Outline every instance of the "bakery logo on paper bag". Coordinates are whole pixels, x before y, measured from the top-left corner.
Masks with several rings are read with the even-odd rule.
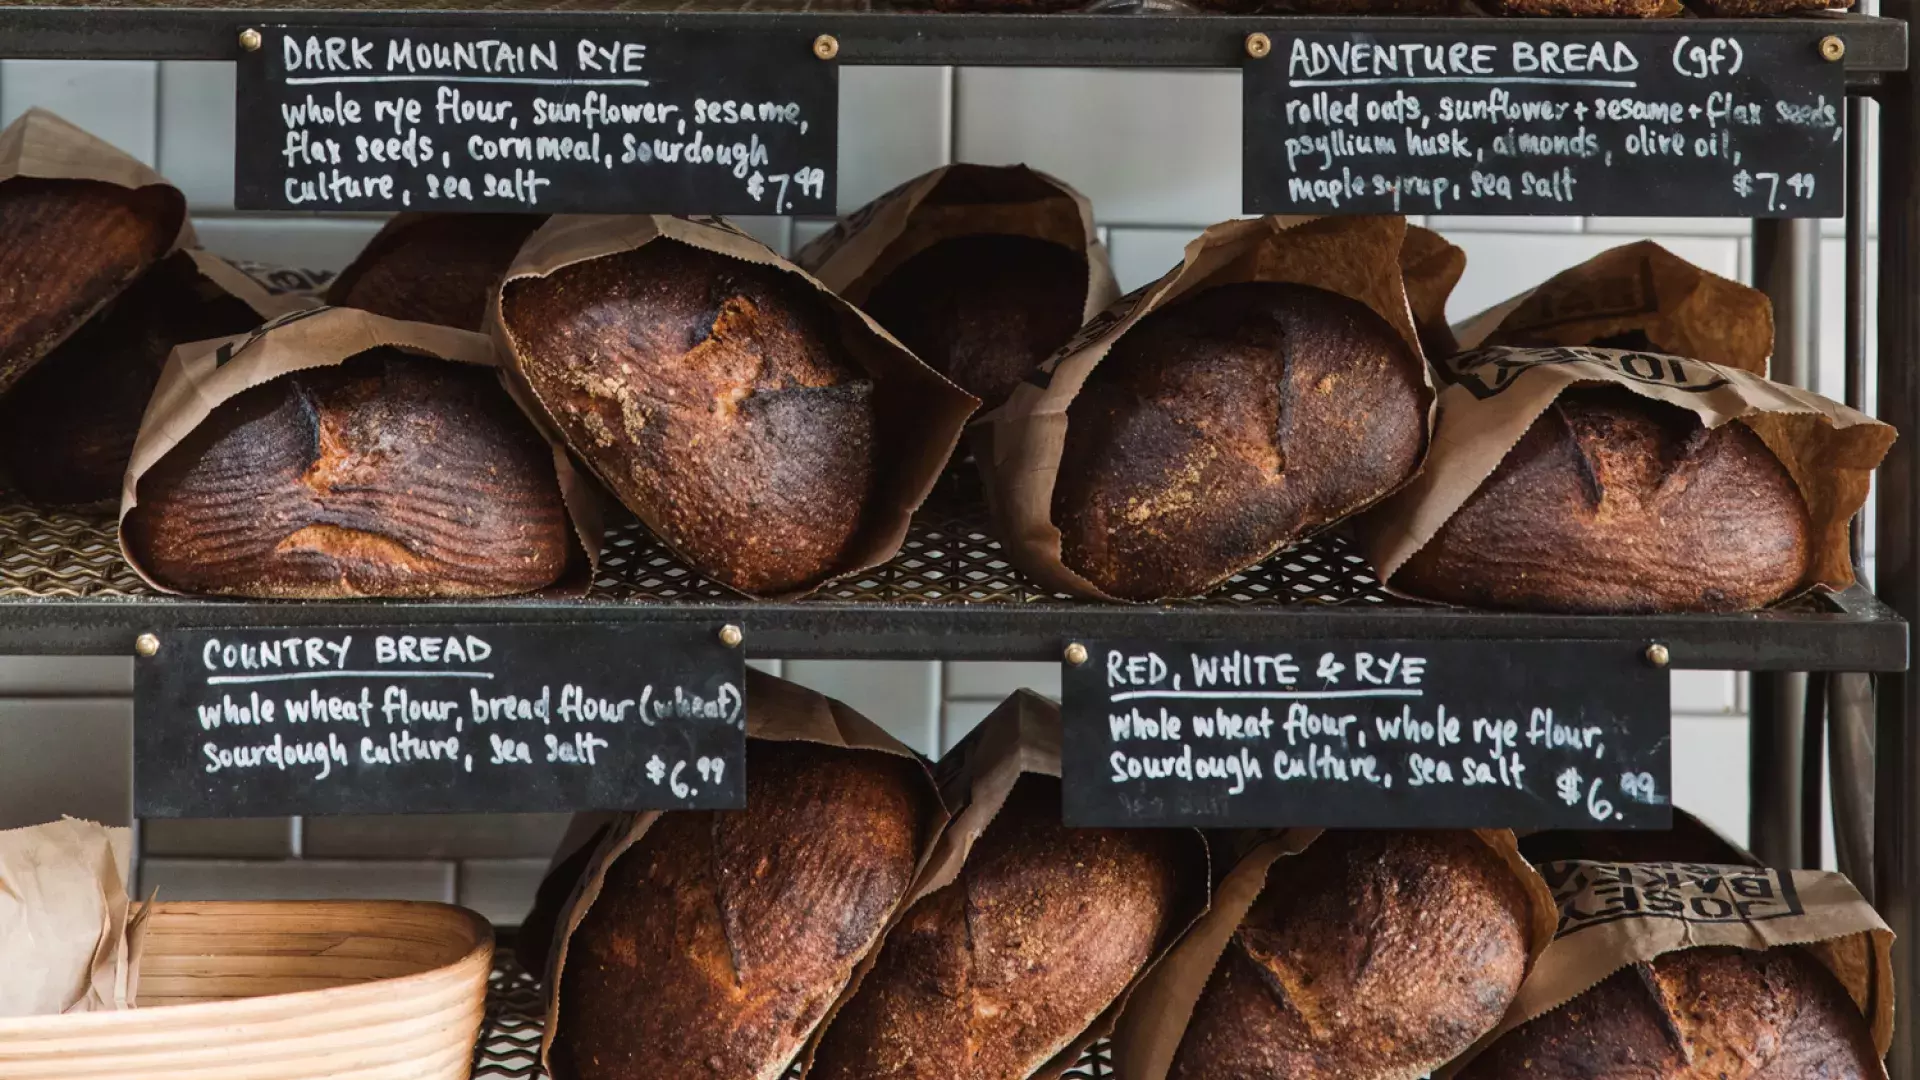
[[[1160,283],[1154,282],[1136,289],[1120,298],[1081,327],[1068,342],[1028,373],[1024,381],[1042,389],[1049,387],[1054,373],[1062,359],[1076,354],[1109,332],[1113,327],[1127,318],[1143,303],[1148,292]]]
[[[333,310],[328,307],[322,306],[287,313],[262,324],[242,339],[217,346],[214,355],[214,363],[216,370],[225,366],[278,328]]]
[[[229,264],[241,272],[270,295],[295,295],[318,296],[338,275],[332,271],[298,269],[242,260],[228,260]]]
[[[1539,867],[1558,904],[1561,919],[1555,937],[1563,937],[1583,929],[1625,919],[1661,918],[1696,923],[1749,923],[1800,916],[1805,910],[1791,880],[1772,870],[1740,866],[1673,863],[1628,863],[1552,862]]]
[[[1699,394],[1727,385],[1729,380],[1711,365],[1699,361],[1656,352],[1559,346],[1526,348],[1501,346],[1472,351],[1443,361],[1452,372],[1453,380],[1480,399],[1489,399],[1505,391],[1524,373],[1539,366],[1587,362],[1601,364],[1637,382],[1669,386]]]

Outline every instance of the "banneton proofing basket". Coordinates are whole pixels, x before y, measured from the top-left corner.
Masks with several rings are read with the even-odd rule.
[[[149,924],[135,1010],[0,1019],[0,1079],[17,1080],[92,1078],[171,1080],[466,1080],[482,1014],[493,949],[492,927],[475,912],[445,904],[393,901],[158,903]]]

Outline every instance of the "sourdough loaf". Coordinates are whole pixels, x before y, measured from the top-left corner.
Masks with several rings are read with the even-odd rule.
[[[1778,599],[1800,586],[1809,571],[1812,526],[1805,501],[1787,470],[1752,430],[1736,421],[1708,430],[1693,413],[1617,388],[1572,388],[1561,393],[1460,509],[1393,576],[1392,585],[1414,596],[1475,606],[1582,613],[1625,613],[1750,610]]]
[[[507,282],[501,299],[501,322],[524,379],[572,446],[619,497],[703,574],[745,593],[782,593],[810,588],[845,568],[866,519],[877,476],[875,385],[839,345],[832,314],[817,291],[797,275],[662,238],[629,250]]]
[[[748,740],[746,811],[665,813],[612,864],[590,909],[572,933],[560,981],[558,1018],[551,1059],[559,1080],[774,1080],[799,1052],[903,898],[914,874],[921,835],[937,813],[919,765],[910,758],[801,741]]]
[[[284,375],[226,400],[138,480],[138,503],[122,522],[128,550],[158,583],[184,592],[284,598],[491,596],[533,591],[556,581],[566,565],[572,543],[550,448],[513,403],[489,368],[422,358],[380,347],[341,364]]]
[[[10,487],[30,501],[54,505],[104,502],[117,499],[142,417],[170,350],[178,344],[242,333],[262,321],[253,309],[201,277],[188,253],[178,252],[163,259],[30,370],[0,400],[0,469]]]
[[[1060,824],[1060,781],[1051,775],[1021,774],[1007,800],[968,854],[956,880],[918,900],[888,936],[876,964],[826,1031],[810,1074],[818,1080],[1021,1080],[1039,1069],[1100,1016],[1146,964],[1168,928],[1176,904],[1179,833],[1163,830],[1073,829]]]
[[[1055,243],[1026,236],[976,235],[941,240],[906,260],[875,285],[864,306],[868,313],[919,357],[990,408],[999,405],[1020,381],[1073,335],[1081,323],[1088,290],[1088,262],[1085,254]]]
[[[1251,282],[1217,286],[1146,317],[1119,338],[1071,403],[1052,507],[1064,564],[1109,595],[1134,600],[1198,594],[1289,543],[1368,506],[1400,486],[1415,472],[1424,452],[1427,421],[1423,362],[1388,323],[1359,302],[1321,289],[1289,284]]]
[[[1202,991],[1172,1061],[1168,1080],[1400,1080],[1421,1075],[1459,1054],[1496,1025],[1517,992],[1529,962],[1530,915],[1525,890],[1498,853],[1469,832],[1327,832],[1300,854],[1277,860],[1269,869],[1264,889],[1233,934]]]
[[[1503,1036],[1465,1066],[1456,1080],[1812,1080],[1881,1080],[1884,1076],[1867,1022],[1834,975],[1799,948],[1788,946],[1759,951],[1722,947],[1688,949],[1625,967],[1582,995]]]
[[[482,328],[489,303],[521,245],[545,219],[545,215],[498,213],[481,214],[423,213],[403,214],[391,219],[327,290],[328,304],[354,307],[395,318],[434,323],[478,331]]]
[[[0,393],[9,388],[89,316],[159,261],[169,251],[185,219],[184,197],[173,188],[156,185],[132,189],[98,181],[17,176],[0,184],[0,305]]]

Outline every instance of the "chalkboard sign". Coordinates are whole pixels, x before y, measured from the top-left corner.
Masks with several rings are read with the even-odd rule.
[[[805,33],[644,28],[582,32],[471,27],[351,28],[272,26],[258,28],[258,48],[241,53],[237,75],[236,202],[243,209],[323,211],[492,211],[787,215],[835,213],[838,65],[815,55],[812,36]]]
[[[1825,29],[1796,25],[1725,32],[1709,22],[1670,20],[1639,27],[1585,30],[1564,21],[1539,23],[1523,29],[1444,32],[1275,32],[1268,52],[1245,63],[1244,202],[1251,212],[1527,215],[1673,215],[1777,218],[1839,216],[1844,210],[1843,65],[1821,51]]]
[[[136,658],[134,812],[141,817],[265,816],[299,814],[682,808],[740,808],[744,802],[744,688],[742,652],[719,641],[718,627],[476,626],[195,629],[159,634],[154,655]]]
[[[1668,672],[1619,642],[1306,641],[1252,644],[1087,643],[1088,659],[1063,666],[1064,820],[1082,826],[1215,826],[1667,828],[1670,824]]]

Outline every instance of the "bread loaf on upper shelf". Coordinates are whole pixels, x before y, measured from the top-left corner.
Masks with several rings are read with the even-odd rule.
[[[481,331],[491,298],[523,243],[545,219],[545,215],[504,213],[412,213],[393,217],[328,288],[327,303],[358,308],[390,317]]]
[[[1586,613],[1633,613],[1750,610],[1781,598],[1804,584],[1812,554],[1812,526],[1806,501],[1785,466],[1749,427],[1736,421],[1708,430],[1694,414],[1619,388],[1572,388],[1561,393],[1460,509],[1391,578],[1393,586],[1418,597],[1484,607]]]
[[[912,882],[924,829],[938,812],[918,763],[908,757],[801,742],[748,740],[747,811],[667,811],[614,862],[588,912],[572,933],[560,979],[558,1020],[552,1054],[556,1076],[583,1080],[775,1080],[795,1057],[872,946]]]
[[[876,964],[826,1031],[810,1074],[818,1080],[1022,1080],[1059,1053],[1109,1007],[1151,957],[1174,914],[1181,837],[1173,830],[1077,829],[1060,824],[1060,781],[1050,776],[1026,772],[969,853],[956,881],[919,899],[888,936]]]
[[[181,592],[280,598],[496,596],[532,591],[553,583],[565,569],[572,543],[550,448],[516,407],[490,368],[412,356],[395,349],[379,347],[338,365],[295,372],[241,392],[221,404],[138,480],[138,503],[122,522],[126,545],[155,581]]]
[[[1360,302],[1323,290],[1295,284],[1244,282],[1217,286],[1150,314],[1118,339],[1072,402],[1052,505],[1065,565],[1111,596],[1137,600],[1197,594],[1287,544],[1361,509],[1405,483],[1421,462],[1428,430],[1423,361],[1389,324]]]
[[[0,474],[10,488],[32,502],[55,505],[84,504],[117,500],[143,414],[170,351],[178,344],[241,333],[259,324],[262,318],[250,306],[204,280],[185,251],[164,258],[31,369],[0,400]]]
[[[58,344],[62,338],[159,261],[172,246],[185,218],[184,197],[175,189],[157,184],[133,189],[99,181],[16,176],[0,184],[0,393],[11,387]]]
[[[1799,1080],[1880,1080],[1885,1076],[1865,1017],[1832,973],[1798,947],[1787,946],[1760,951],[1725,947],[1688,949],[1627,966],[1578,997],[1503,1036],[1465,1066],[1455,1080]]]
[[[575,452],[585,457],[613,492],[704,574],[745,593],[784,593],[810,588],[844,568],[867,519],[879,472],[875,384],[842,347],[826,300],[802,278],[779,269],[660,237],[639,247],[507,282],[500,302],[503,329],[519,359],[519,370]]]
[[[1471,832],[1328,832],[1299,854],[1277,859],[1268,870],[1266,884],[1217,960],[1172,1060],[1168,1080],[1400,1080],[1421,1075],[1455,1057],[1498,1023],[1521,984],[1529,963],[1530,908],[1522,884],[1495,850]]]
[[[973,235],[942,240],[906,260],[875,285],[863,308],[921,359],[991,408],[1001,403],[1019,382],[1073,335],[1081,324],[1088,288],[1088,256],[1056,243],[1027,236]]]

